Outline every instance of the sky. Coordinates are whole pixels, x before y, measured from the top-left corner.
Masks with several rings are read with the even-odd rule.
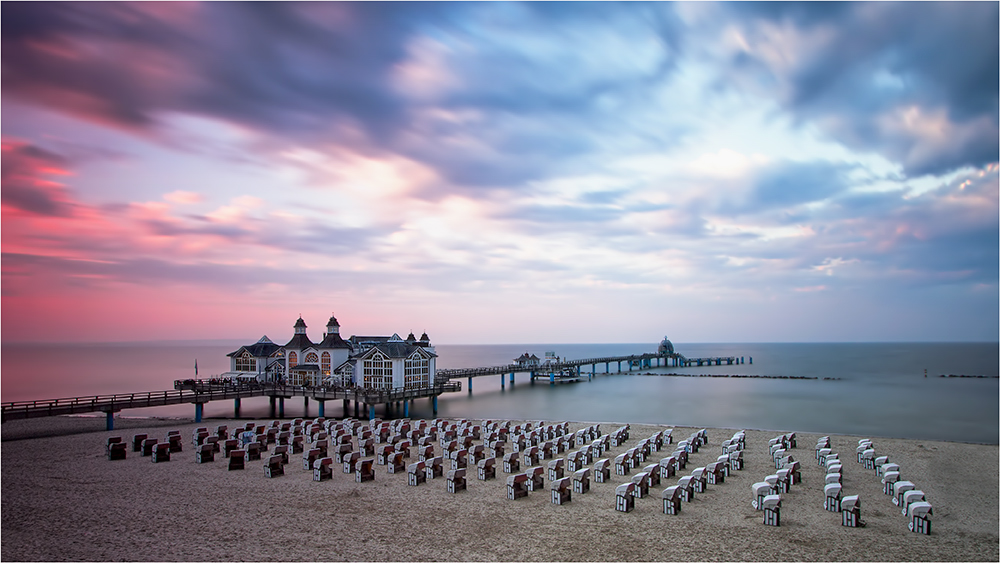
[[[2,14],[2,339],[6,342],[124,341],[289,338],[300,315],[317,341],[334,313],[345,335],[427,333],[435,344],[658,342],[665,335],[677,342],[917,341],[1000,340],[999,244],[998,3],[283,3],[2,3]]]

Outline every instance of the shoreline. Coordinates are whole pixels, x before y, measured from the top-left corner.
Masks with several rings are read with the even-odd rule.
[[[230,560],[458,561],[729,560],[775,561],[942,560],[995,561],[1000,557],[998,534],[998,447],[949,442],[874,438],[876,451],[900,464],[903,475],[922,489],[934,507],[932,535],[909,533],[906,520],[883,492],[878,478],[853,460],[857,436],[830,435],[832,446],[844,459],[844,494],[861,494],[863,528],[842,528],[839,515],[822,510],[824,470],[812,458],[816,433],[798,433],[798,448],[790,451],[801,464],[803,481],[783,496],[781,527],[765,526],[751,504],[751,485],[775,471],[766,443],[780,432],[747,429],[746,466],[684,505],[680,515],[663,515],[659,492],[693,469],[714,460],[735,429],[708,429],[709,443],[693,454],[686,470],[650,490],[650,498],[636,499],[632,513],[615,512],[614,488],[631,477],[612,474],[610,483],[591,482],[591,491],[561,506],[550,503],[548,486],[514,502],[506,499],[506,474],[498,467],[496,480],[480,481],[470,467],[466,492],[447,494],[443,477],[411,488],[405,475],[387,474],[385,466],[376,466],[376,481],[362,484],[337,470],[330,481],[316,482],[302,468],[299,454],[292,457],[284,475],[270,480],[263,475],[262,461],[248,462],[244,471],[227,471],[224,457],[206,464],[196,464],[190,438],[193,428],[238,422],[222,418],[200,423],[174,418],[116,418],[116,431],[103,430],[103,417],[73,417],[58,421],[39,419],[3,423],[5,435],[18,430],[7,425],[31,421],[34,432],[63,434],[4,441],[2,546],[6,560],[137,560],[215,561]],[[106,437],[145,433],[161,439],[174,428],[182,432],[184,450],[158,465],[129,451],[127,459],[111,462],[103,456]],[[602,455],[611,459],[667,425],[632,424],[628,442]],[[605,434],[620,426],[614,423],[570,421],[571,432],[598,423]],[[700,428],[674,426],[675,444]],[[665,445],[647,464],[669,455],[674,447]],[[101,426],[100,430],[81,429],[89,421]]]
[[[107,433],[104,415],[82,414],[75,414],[7,421],[0,428],[0,443],[42,437],[50,437],[100,432]],[[110,431],[109,435],[122,431],[145,427],[149,427],[198,425],[191,417],[177,416],[127,416],[121,417],[115,416],[115,430]],[[877,434],[849,434],[829,431],[825,432],[811,431],[806,434],[821,436],[825,435],[843,437],[863,437],[881,440],[900,440],[910,442],[937,442],[951,444],[977,446],[1000,446],[1000,443],[882,436]],[[241,422],[273,420],[269,418],[255,417],[206,416],[200,425],[208,426],[210,421],[216,424],[228,421]],[[586,425],[596,424],[609,425],[637,424],[645,426],[670,427],[670,425],[649,423],[633,423],[618,421],[589,421],[578,420],[570,422]],[[69,420],[100,421],[100,424],[45,423],[41,421],[61,418]],[[789,432],[787,429],[745,427],[741,430],[779,434]],[[700,427],[710,430],[727,430],[720,427]],[[141,421],[153,421],[148,424],[137,424]],[[295,417],[287,417],[281,420],[291,420]]]

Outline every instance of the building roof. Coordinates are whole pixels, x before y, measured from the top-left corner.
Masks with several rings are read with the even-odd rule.
[[[345,349],[352,350],[353,346],[347,341],[342,338],[339,333],[328,333],[325,337],[322,342],[318,344],[318,348],[324,348]]]
[[[426,357],[436,357],[436,355],[423,347],[402,342],[379,342],[371,347],[352,356],[354,358],[362,358],[370,355],[376,350],[380,351],[389,358],[405,358],[409,356],[416,350],[420,350],[422,355]]]
[[[289,342],[285,346],[286,348],[294,350],[299,349],[299,350],[316,346],[311,342],[306,334],[295,334]]]
[[[231,357],[239,355],[244,351],[248,351],[253,357],[267,357],[271,355],[282,347],[272,342],[264,336],[257,342],[251,345],[246,346],[242,346],[237,350],[231,353],[227,354],[227,356]]]

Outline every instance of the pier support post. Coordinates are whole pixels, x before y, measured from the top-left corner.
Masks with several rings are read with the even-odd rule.
[[[438,412],[437,403],[438,403],[437,399],[436,395],[432,397],[432,408],[433,414],[436,418]]]
[[[279,412],[278,414],[278,418],[284,418],[284,401],[285,403],[284,397],[280,397],[282,398],[279,398],[278,407]]]
[[[549,376],[551,386],[554,386],[554,371],[550,371],[550,378]]]
[[[503,374],[502,373],[500,378],[501,380],[501,388],[502,390],[505,389],[505,375]]]
[[[195,403],[195,422],[198,423],[202,422],[203,412],[203,403]]]
[[[404,407],[403,405],[404,411],[404,418],[409,418],[409,401],[404,401]]]
[[[303,397],[304,401],[304,408],[307,412],[309,401],[307,396],[306,396]]]
[[[240,418],[241,399],[240,397],[236,397],[234,400],[234,418]]]
[[[111,431],[114,429],[114,415],[113,411],[106,411],[106,430]]]
[[[273,419],[274,417],[275,419],[276,411],[277,397],[275,396],[271,396],[270,399],[270,413],[269,417]]]
[[[325,418],[325,401],[321,400],[318,400],[318,406],[319,404],[318,412],[318,416],[321,417]]]
[[[370,405],[366,403],[366,408],[368,411],[369,416],[369,420],[373,420],[375,416],[375,412],[374,405]]]
[[[749,357],[749,363],[752,364],[753,362],[752,357],[753,356]]]
[[[510,383],[513,385],[515,382],[515,372],[512,371],[510,374]]]
[[[349,416],[350,400],[345,398],[344,400],[343,398],[343,418],[348,418]]]
[[[471,395],[472,395],[472,376],[468,377],[468,394]]]
[[[359,407],[359,403],[356,399],[355,401],[354,410],[354,417],[356,418],[360,418]]]

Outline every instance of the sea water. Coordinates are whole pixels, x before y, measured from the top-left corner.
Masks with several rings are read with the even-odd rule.
[[[581,382],[550,385],[546,377],[531,383],[527,373],[517,373],[512,385],[509,374],[474,378],[461,380],[463,391],[440,396],[437,416],[451,418],[610,421],[672,425],[758,429],[956,441],[995,444],[1000,443],[1000,343],[851,343],[739,344],[675,343],[676,350],[689,358],[727,356],[743,358],[738,365],[691,367],[655,367],[629,370],[627,363],[583,367]],[[207,378],[230,369],[227,354],[246,342],[217,341],[208,343],[40,344],[2,344],[2,396],[3,402],[172,389],[174,380],[192,378],[196,360],[200,377]],[[436,345],[439,369],[504,365],[526,352],[542,357],[550,351],[566,360],[655,352],[657,343],[639,344],[465,345]],[[195,406],[188,404],[122,411],[121,416],[193,417]],[[269,417],[268,398],[243,399],[240,416],[254,420]],[[317,403],[294,398],[285,401],[285,417],[318,416]],[[215,401],[205,405],[205,417],[232,417],[233,401]],[[432,418],[431,399],[417,399],[411,407],[410,418]],[[343,416],[341,401],[327,402],[326,416]],[[381,404],[375,415],[386,416]],[[757,377],[708,377],[725,375]]]

